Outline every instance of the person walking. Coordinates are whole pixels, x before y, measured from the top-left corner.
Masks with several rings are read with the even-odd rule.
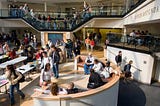
[[[132,75],[131,74],[131,70],[130,72],[131,68],[131,64],[133,64],[133,61],[131,60],[130,59],[129,63],[124,66],[124,73],[123,71],[124,75],[124,82],[127,82],[128,80]]]
[[[14,92],[14,88],[16,88],[17,92],[21,97],[23,100],[25,98],[25,94],[19,89],[19,80],[23,77],[22,74],[21,74],[14,69],[16,68],[12,65],[7,65],[5,72],[5,74],[4,75],[0,77],[0,79],[8,79],[9,81],[10,86],[9,89],[9,93],[11,104],[11,106],[13,106],[15,103]]]

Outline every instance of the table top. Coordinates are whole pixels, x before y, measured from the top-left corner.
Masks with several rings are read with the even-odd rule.
[[[7,84],[8,82],[8,80],[0,80],[0,87],[1,87]]]
[[[24,74],[30,71],[36,67],[36,65],[32,64],[28,64],[24,65],[18,68],[16,68],[17,71],[22,73],[23,74]]]
[[[0,58],[1,59],[7,58],[9,56],[5,55],[1,55]]]
[[[17,52],[16,50],[16,55],[19,55],[23,53],[23,50],[18,50]]]
[[[15,64],[23,61],[27,59],[27,57],[26,56],[23,56],[16,58],[5,62],[0,64],[0,68],[6,68],[7,65]]]

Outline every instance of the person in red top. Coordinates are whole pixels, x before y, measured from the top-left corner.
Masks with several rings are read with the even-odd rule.
[[[24,41],[25,45],[29,44],[28,43],[28,38],[29,37],[25,36]]]
[[[16,54],[15,48],[9,52],[9,56],[12,60],[13,59],[17,57]]]
[[[95,45],[95,41],[92,39],[90,42],[91,50],[92,52]]]
[[[48,28],[50,28],[51,22],[51,18],[49,14],[47,18]]]

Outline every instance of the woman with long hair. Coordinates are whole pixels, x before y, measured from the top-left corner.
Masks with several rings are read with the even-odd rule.
[[[6,67],[5,74],[6,78],[8,79],[10,84],[9,93],[10,97],[11,105],[14,105],[15,104],[14,93],[14,88],[16,88],[17,92],[21,97],[23,100],[25,97],[25,96],[23,92],[19,89],[19,81],[22,77],[22,75],[18,72],[16,71],[14,66],[13,65],[9,65]]]
[[[50,82],[51,84],[51,78],[53,75],[53,71],[52,71],[50,63],[46,63],[45,67],[46,68],[42,69],[40,79],[40,86],[47,86]]]

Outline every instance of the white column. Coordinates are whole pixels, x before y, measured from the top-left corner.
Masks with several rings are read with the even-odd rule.
[[[44,10],[46,13],[47,9],[47,2],[45,0],[44,5]]]
[[[85,28],[83,28],[83,41],[85,38],[86,33]]]
[[[42,47],[45,47],[45,41],[44,36],[44,32],[41,32],[41,43]]]
[[[129,11],[130,5],[130,0],[124,0],[126,1],[124,5],[125,5],[126,9],[125,7],[127,13],[128,9]]]
[[[2,9],[2,2],[0,2],[0,9]]]

